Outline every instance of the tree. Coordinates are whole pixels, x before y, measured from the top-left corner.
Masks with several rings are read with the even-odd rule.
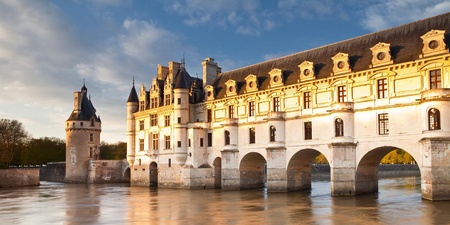
[[[109,144],[105,142],[102,142],[100,148],[100,157],[101,159],[110,160],[121,160],[126,158],[127,144],[124,142],[119,142],[115,144]]]
[[[17,153],[21,151],[26,142],[28,138],[28,134],[24,129],[22,123],[16,120],[0,119],[0,164],[5,165],[10,165]]]
[[[20,164],[25,165],[38,165],[45,164],[49,162],[58,162],[65,161],[65,141],[57,138],[51,137],[45,137],[37,139],[33,138],[28,142],[23,150],[22,149],[20,160]]]

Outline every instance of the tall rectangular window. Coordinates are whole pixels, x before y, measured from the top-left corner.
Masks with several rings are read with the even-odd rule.
[[[430,89],[434,89],[441,88],[441,70],[439,69],[437,70],[431,70],[430,73]]]
[[[181,145],[181,141],[177,141],[177,147],[179,147],[180,149]]]
[[[178,105],[181,105],[181,98],[178,98],[177,101]]]
[[[170,94],[166,94],[165,97],[165,105],[170,105],[171,104],[171,100],[170,96],[171,98]]]
[[[250,116],[255,116],[255,102],[252,101],[248,103],[249,115]]]
[[[154,150],[158,150],[159,148],[159,134],[157,133],[152,133],[152,149]]]
[[[145,109],[145,101],[140,101],[139,106],[139,111],[144,111]]]
[[[93,134],[91,132],[90,134],[90,142],[93,142],[94,140]]]
[[[234,107],[235,106],[231,105],[229,106],[228,107],[228,117],[230,118],[234,118]]]
[[[212,146],[212,133],[208,133],[207,136],[207,146],[210,147]]]
[[[378,93],[378,97],[379,99],[384,98],[388,97],[387,96],[387,79],[385,78],[381,79],[380,78],[377,82]]]
[[[346,100],[346,87],[344,86],[338,86],[338,102],[345,102]]]
[[[157,116],[159,115],[155,114],[150,114],[150,126],[157,126],[158,124],[158,120],[157,122],[158,117]]]
[[[165,141],[165,149],[170,149],[171,148],[170,144],[171,146],[170,136],[169,135],[165,135],[164,137]]]
[[[304,136],[305,140],[311,140],[312,138],[312,122],[310,121],[306,122],[304,122]]]
[[[139,139],[139,150],[142,151],[144,150],[144,139]]]
[[[165,126],[170,126],[170,115],[166,115],[164,116]]]
[[[191,139],[189,137],[188,142],[188,147],[191,147]]]
[[[139,123],[139,128],[140,130],[144,130],[144,120],[140,120]]]
[[[207,109],[207,122],[212,122],[212,109]]]
[[[249,143],[251,144],[255,143],[256,140],[255,129],[256,128],[253,127],[249,128]]]
[[[200,147],[203,147],[204,145],[204,139],[202,138],[200,138]]]
[[[380,113],[382,114],[378,114],[378,127],[379,133],[380,135],[384,135],[389,134],[389,122],[388,113]]]
[[[281,111],[280,104],[280,98],[278,97],[274,97],[273,100],[273,110],[274,112],[278,112]]]
[[[309,92],[304,92],[303,95],[303,108],[306,109],[311,108],[311,93]]]
[[[178,117],[177,119],[177,123],[180,124],[181,124],[181,117]]]
[[[157,108],[158,106],[158,98],[156,97],[152,98],[151,97],[150,103],[151,101],[151,108]]]

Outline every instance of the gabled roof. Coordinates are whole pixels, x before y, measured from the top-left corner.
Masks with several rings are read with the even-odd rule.
[[[298,65],[305,61],[310,61],[314,63],[315,72],[317,79],[325,78],[330,76],[333,70],[333,62],[331,58],[339,52],[348,53],[352,71],[356,72],[368,69],[371,63],[372,55],[370,48],[380,42],[390,43],[394,63],[400,63],[417,60],[422,50],[423,43],[420,36],[433,29],[438,30],[446,30],[445,40],[448,47],[450,40],[450,13],[446,13],[441,15],[400,26],[370,34],[324,46],[256,64],[226,72],[221,73],[213,82],[217,95],[216,99],[225,97],[226,82],[230,79],[236,80],[238,90],[238,94],[244,94],[245,78],[250,74],[256,75],[260,86],[260,90],[269,89],[269,71],[275,68],[282,69],[286,85],[298,83],[300,73]]]

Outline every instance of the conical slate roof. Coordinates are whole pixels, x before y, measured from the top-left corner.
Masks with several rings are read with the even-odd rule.
[[[90,121],[92,117],[96,122],[101,122],[100,118],[96,114],[96,110],[93,105],[90,99],[87,98],[87,87],[83,86],[81,94],[81,99],[82,97],[81,104],[81,108],[80,112],[76,112],[75,108],[67,120],[68,121]]]
[[[139,102],[139,98],[138,98],[136,90],[134,86],[134,83],[133,85],[129,95],[127,102],[139,103],[137,102]]]

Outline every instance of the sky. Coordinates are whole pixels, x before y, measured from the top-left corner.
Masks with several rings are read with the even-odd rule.
[[[355,0],[200,0],[0,0],[0,119],[19,120],[32,138],[53,137],[65,139],[65,123],[73,109],[73,93],[80,90],[85,83],[94,106],[102,121],[102,141],[113,143],[126,140],[126,101],[135,78],[137,91],[143,83],[148,88],[156,73],[157,64],[167,66],[169,61],[180,62],[184,55],[187,70],[191,76],[202,76],[201,62],[206,58],[214,58],[224,72],[238,68],[348,39],[422,19],[450,11],[450,0],[369,0],[365,1]]]

